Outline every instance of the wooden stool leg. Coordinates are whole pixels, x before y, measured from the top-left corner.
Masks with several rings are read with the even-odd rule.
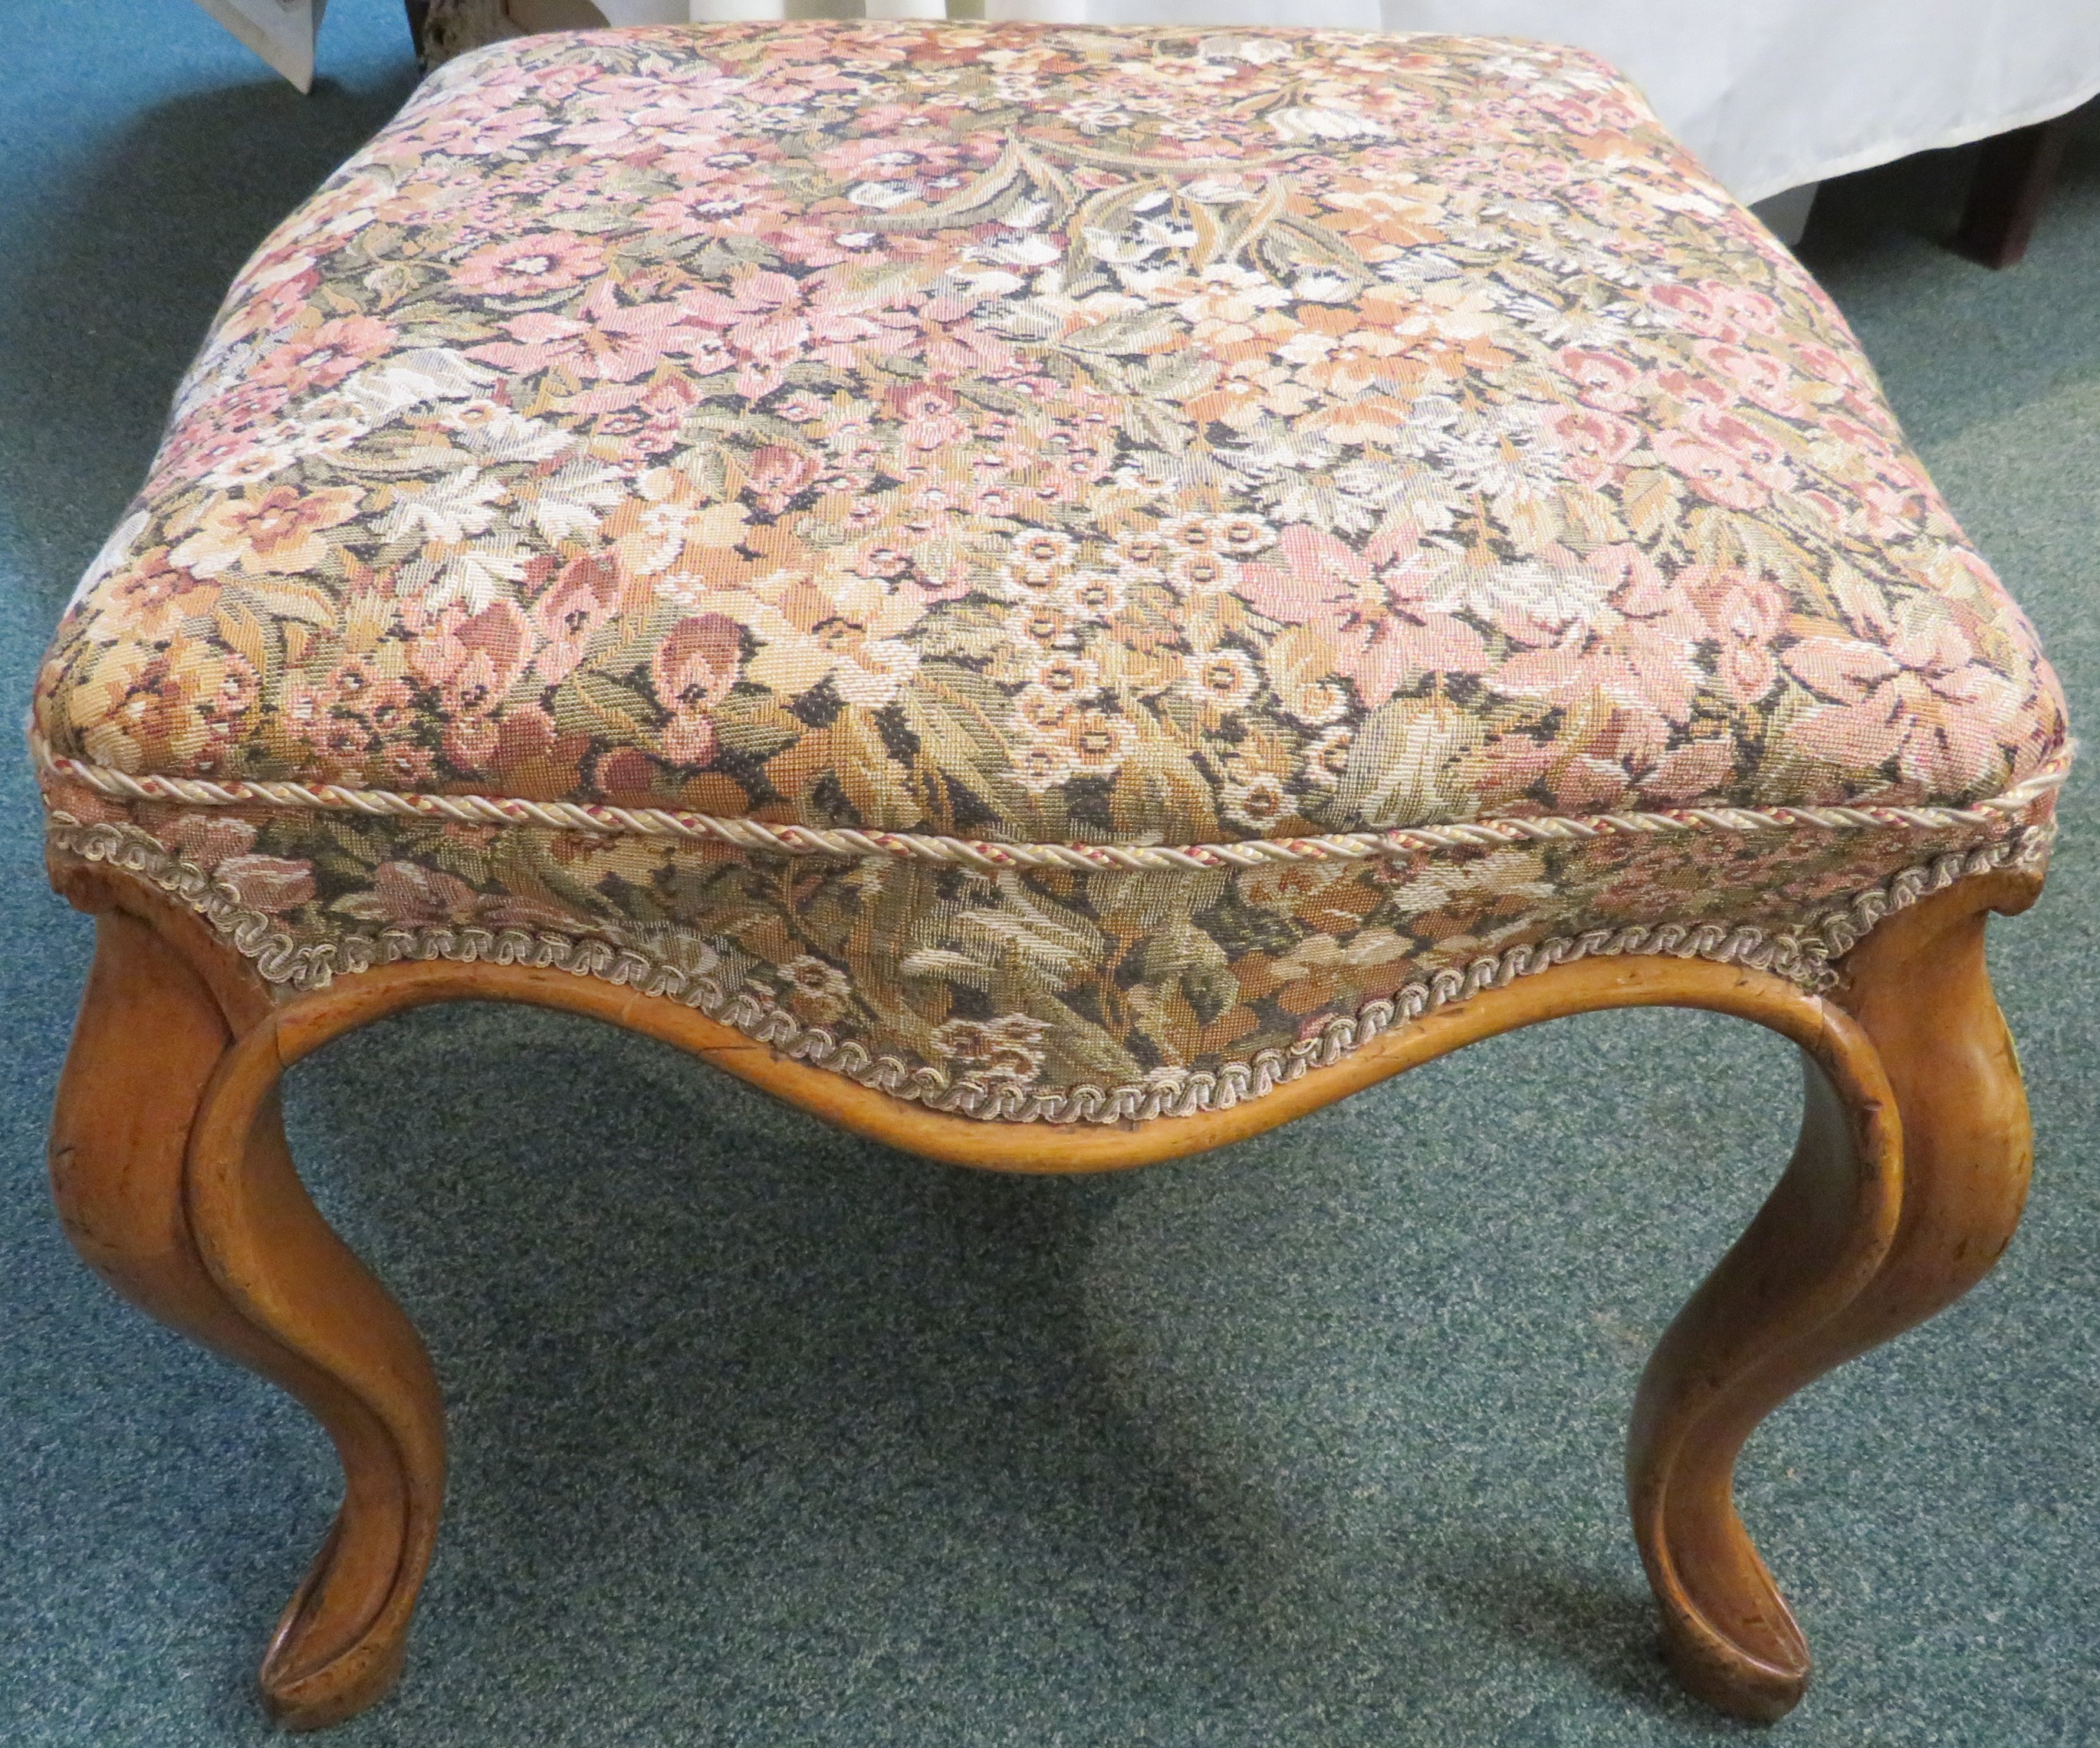
[[[245,1319],[293,1357],[280,1382],[307,1406],[331,1435],[346,1474],[346,1498],[312,1569],[282,1618],[260,1671],[265,1702],[281,1723],[315,1728],[352,1715],[386,1693],[399,1672],[411,1616],[435,1543],[442,1499],[444,1460],[443,1402],[425,1348],[404,1313],[324,1221],[306,1194],[285,1145],[276,1089],[281,1067],[273,1025],[250,1031],[223,1057],[190,1136],[186,1197],[192,1234],[205,1267]]]
[[[117,1293],[153,1317],[249,1368],[261,1371],[285,1357],[241,1318],[201,1264],[190,1237],[183,1194],[183,1156],[190,1129],[209,1079],[232,1040],[221,1009],[197,973],[146,920],[112,909],[97,916],[97,951],[56,1101],[48,1151],[53,1190],[63,1227],[79,1254]]]
[[[1643,1556],[1662,1608],[1665,1645],[1684,1684],[1716,1707],[1754,1719],[1776,1719],[1798,1702],[1811,1675],[1808,1647],[1737,1516],[1731,1496],[1734,1463],[1745,1440],[1768,1412],[1815,1377],[1932,1315],[1971,1287],[2003,1252],[2022,1211],[2030,1158],[2027,1108],[2012,1047],[1988,984],[1982,952],[1986,912],[2023,908],[2039,886],[2031,877],[2005,873],[1967,880],[1886,920],[1849,959],[1833,1002],[1853,1016],[1877,1053],[1899,1120],[1890,1124],[1869,1088],[1843,1086],[1811,1060],[1802,1140],[1771,1200],[1666,1332],[1641,1380],[1629,1454],[1630,1496]],[[1877,1126],[1898,1141],[1895,1158],[1877,1167]]]
[[[1988,980],[1984,934],[1990,913],[2018,914],[2039,896],[2039,877],[2013,872],[1966,880],[1888,920],[1847,958],[1833,1000],[1854,1015],[1874,1042],[1899,1103],[1904,1137],[1904,1192],[1897,1239],[1877,1278],[1824,1335],[1837,1358],[1861,1353],[1937,1313],[1981,1279],[2009,1246],[2024,1207],[2032,1159],[2029,1114],[2016,1052]]]
[[[50,1159],[61,1221],[79,1252],[118,1291],[150,1314],[288,1390],[312,1410],[331,1436],[346,1469],[346,1498],[333,1530],[280,1624],[260,1673],[265,1702],[281,1724],[315,1728],[348,1717],[385,1694],[399,1671],[408,1620],[434,1539],[443,1480],[443,1406],[428,1358],[404,1314],[313,1210],[291,1166],[276,1104],[275,1048],[243,1053],[200,971],[144,918],[112,909],[98,916],[98,951],[55,1111]],[[289,1278],[297,1306],[318,1317],[324,1339],[283,1309],[278,1289]],[[274,1028],[264,1024],[243,1041],[274,1047]],[[270,1070],[259,1085],[253,1071],[260,1053]]]

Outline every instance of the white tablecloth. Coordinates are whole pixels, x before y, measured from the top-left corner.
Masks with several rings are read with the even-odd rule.
[[[1072,22],[1302,25],[1511,35],[1570,42],[1604,55],[1642,86],[1659,114],[1736,196],[1745,201],[1924,150],[1979,139],[2061,114],[2100,92],[2100,0],[982,0],[987,17]],[[597,0],[613,24],[858,12],[861,6],[835,0]],[[861,0],[870,16],[942,16],[942,0]]]

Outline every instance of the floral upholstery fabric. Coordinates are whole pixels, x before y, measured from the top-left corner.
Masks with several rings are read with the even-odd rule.
[[[1689,161],[1612,70],[1575,51],[1484,39],[1313,32],[807,22],[539,37],[448,64],[245,267],[186,383],[152,476],[69,609],[37,688],[36,731],[61,849],[117,858],[184,894],[296,987],[408,952],[529,956],[639,979],[876,1084],[985,1115],[1128,1115],[1240,1095],[1351,1041],[1370,1009],[1536,950],[1718,951],[1813,979],[1900,882],[2038,854],[2068,744],[2060,695],[2025,621],[1925,477],[1839,315],[1789,256]],[[1128,849],[1122,862],[1000,857],[999,845]]]

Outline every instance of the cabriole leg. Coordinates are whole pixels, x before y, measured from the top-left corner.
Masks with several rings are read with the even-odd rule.
[[[2027,1107],[2012,1046],[1989,987],[1982,951],[1987,912],[2023,909],[2039,885],[2032,877],[2007,874],[1969,879],[1889,919],[1849,957],[1832,1003],[1852,1017],[1879,1057],[1886,1092],[1833,1080],[1811,1059],[1802,1139],[1771,1200],[1666,1332],[1641,1380],[1629,1454],[1629,1493],[1643,1557],[1662,1609],[1665,1647],[1685,1685],[1714,1706],[1749,1719],[1775,1719],[1799,1701],[1811,1675],[1807,1645],[1736,1515],[1731,1494],[1735,1459],[1750,1432],[1771,1410],[1817,1376],[1934,1314],[1974,1284],[2002,1253],[2020,1216],[2031,1158]],[[1884,1166],[1875,1163],[1877,1128],[1900,1149]],[[1899,1120],[1890,1123],[1878,1099],[1892,1100]]]
[[[443,1407],[426,1353],[398,1307],[320,1220],[298,1184],[284,1141],[272,1073],[262,1088],[243,1082],[234,1159],[206,1147],[194,1171],[187,1167],[197,1131],[227,1132],[208,1121],[241,1058],[220,1001],[199,969],[146,916],[112,907],[98,915],[98,949],[55,1110],[49,1160],[64,1228],[84,1259],[121,1294],[153,1317],[289,1391],[314,1412],[333,1440],[346,1472],[345,1503],[311,1571],[281,1620],[262,1669],[262,1696],[273,1715],[291,1728],[316,1728],[353,1715],[385,1693],[399,1671],[408,1622],[434,1538],[443,1484]],[[301,1304],[319,1310],[325,1339],[278,1313],[267,1283],[289,1271],[298,1277]],[[243,1245],[280,1252],[258,1272]],[[222,1182],[230,1173],[241,1181],[231,1216]],[[212,1233],[200,1238],[200,1210]]]

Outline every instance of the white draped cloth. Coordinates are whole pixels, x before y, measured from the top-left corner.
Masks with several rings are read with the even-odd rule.
[[[1304,26],[1515,36],[1569,43],[1602,55],[1640,85],[1661,117],[1737,197],[1748,201],[1923,150],[1964,143],[2051,118],[2100,93],[2100,0],[597,0],[611,24],[799,16],[982,17],[1067,23]]]

